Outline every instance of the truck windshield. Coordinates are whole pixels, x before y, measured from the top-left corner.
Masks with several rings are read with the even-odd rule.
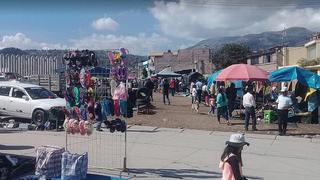
[[[55,94],[48,90],[44,88],[40,87],[31,87],[29,88],[25,88],[25,89],[32,99],[54,99],[58,97]]]

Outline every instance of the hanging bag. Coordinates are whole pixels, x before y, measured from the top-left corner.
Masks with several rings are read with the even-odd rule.
[[[62,155],[62,159],[61,179],[64,180],[81,180],[86,179],[87,175],[88,165],[88,155],[87,153],[81,154],[73,154],[67,151],[65,151]]]

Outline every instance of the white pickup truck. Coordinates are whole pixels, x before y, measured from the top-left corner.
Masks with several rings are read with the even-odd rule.
[[[43,123],[47,120],[48,114],[48,110],[53,107],[65,107],[66,103],[65,99],[57,97],[54,93],[42,87],[37,85],[20,83],[19,81],[2,81],[0,84],[0,114],[12,116],[22,118],[31,119],[33,124],[38,124]]]

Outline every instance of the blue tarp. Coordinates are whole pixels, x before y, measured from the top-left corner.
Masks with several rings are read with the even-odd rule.
[[[222,70],[220,70],[213,73],[213,74],[209,76],[207,80],[207,84],[208,88],[210,88],[212,83],[214,82],[216,78]]]
[[[90,72],[90,74],[94,75],[92,76],[97,75],[105,77],[109,77],[110,71],[109,69],[102,67],[95,67],[89,70]]]
[[[309,88],[320,89],[320,76],[310,71],[304,69],[300,67],[285,67],[287,68],[282,68],[274,71],[270,73],[269,78],[268,78],[270,82],[285,82],[289,81],[296,80],[302,84],[308,86]]]

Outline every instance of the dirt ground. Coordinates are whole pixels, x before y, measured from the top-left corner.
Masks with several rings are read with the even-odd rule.
[[[154,93],[154,101],[151,103],[156,107],[152,110],[154,114],[137,114],[135,111],[134,117],[128,120],[128,125],[139,125],[146,126],[163,127],[170,128],[193,129],[215,131],[230,131],[235,132],[244,131],[244,121],[239,119],[235,118],[231,120],[232,126],[228,126],[222,117],[221,125],[220,123],[219,125],[216,116],[208,115],[207,112],[210,109],[202,104],[201,103],[199,113],[192,112],[191,107],[191,97],[176,96],[170,96],[171,105],[164,105],[162,101],[162,94],[158,93]],[[288,128],[287,135],[301,135],[307,137],[309,136],[320,135],[320,124],[303,124],[299,123],[297,124],[289,123]],[[250,124],[248,133],[271,134],[277,134],[277,124],[266,124],[262,121],[257,121],[257,125],[258,131],[251,131],[251,126]]]

